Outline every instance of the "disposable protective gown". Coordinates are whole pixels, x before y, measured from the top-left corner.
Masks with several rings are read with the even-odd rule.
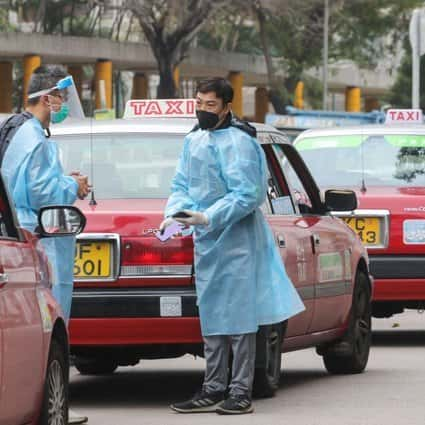
[[[257,332],[258,326],[283,321],[305,309],[303,304],[287,275],[271,231],[259,207],[265,201],[267,184],[266,177],[266,161],[262,148],[254,138],[234,126],[213,131],[198,130],[186,136],[184,146],[172,185],[172,193],[167,204],[165,215],[169,216],[184,209],[200,211],[206,214],[209,220],[209,226],[194,226],[196,287],[202,335],[231,335]]]
[[[46,138],[40,122],[35,117],[25,122],[18,130],[12,140],[5,154],[2,166],[2,173],[15,204],[19,223],[24,228],[33,232],[37,224],[37,213],[42,206],[55,205],[71,205],[76,201],[78,186],[74,178],[64,175],[62,166],[60,162],[56,142]],[[75,247],[75,237],[71,236],[45,238],[41,240],[52,267],[53,277],[53,294],[61,306],[66,320],[69,320],[72,297],[73,281],[73,263]]]

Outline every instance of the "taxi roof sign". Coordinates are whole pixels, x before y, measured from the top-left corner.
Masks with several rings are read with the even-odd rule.
[[[195,99],[143,99],[139,100],[131,100],[127,101],[123,118],[128,119],[168,117],[191,118],[196,117]]]
[[[423,124],[423,114],[421,109],[389,109],[386,114],[385,124]]]

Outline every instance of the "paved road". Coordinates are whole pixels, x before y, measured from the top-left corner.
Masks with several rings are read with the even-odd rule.
[[[352,376],[330,376],[325,371],[320,358],[310,349],[284,355],[280,389],[275,398],[255,401],[255,414],[236,417],[221,417],[215,414],[182,415],[170,411],[168,406],[171,402],[184,399],[192,394],[202,382],[204,363],[202,359],[194,359],[188,356],[180,359],[153,361],[143,361],[136,367],[120,368],[114,375],[102,377],[83,377],[73,370],[71,380],[71,408],[90,416],[89,425],[228,425],[271,425],[277,424],[315,425],[425,425],[425,405],[424,401],[425,385],[425,315],[410,312],[390,319],[374,321],[374,344],[366,373]]]

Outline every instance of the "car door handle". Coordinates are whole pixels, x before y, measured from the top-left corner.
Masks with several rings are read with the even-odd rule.
[[[285,248],[286,246],[286,244],[284,236],[283,236],[279,234],[276,237],[278,244],[279,248]]]
[[[320,244],[320,236],[316,234],[312,234],[310,238],[311,238],[311,245],[313,254],[316,254],[316,249]]]
[[[8,277],[7,273],[0,273],[0,287],[4,286],[9,281],[9,277]]]

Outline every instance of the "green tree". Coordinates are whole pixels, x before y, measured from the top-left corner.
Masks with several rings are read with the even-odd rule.
[[[406,40],[404,44],[404,54],[399,68],[398,68],[395,82],[391,89],[390,94],[384,99],[394,107],[403,108],[410,108],[412,100],[412,57],[410,45],[406,36]],[[420,63],[420,86],[421,90],[420,95],[420,108],[425,110],[425,57],[422,55]]]
[[[255,32],[250,34],[252,49],[246,53],[257,53],[259,46],[264,55],[268,73],[270,98],[276,111],[283,112],[285,105],[292,101],[292,95],[296,82],[303,79],[306,83],[306,91],[315,92],[311,99],[314,104],[322,93],[316,82],[306,76],[305,71],[322,64],[323,29],[324,17],[324,0],[305,0],[301,2],[297,0],[268,1],[264,0],[245,0],[240,3],[232,1],[235,16],[242,7],[245,15],[249,8],[251,20],[254,24]],[[423,0],[329,0],[330,10],[329,35],[329,62],[348,58],[361,66],[373,69],[382,57],[393,54],[408,27],[408,21],[413,8],[423,4]],[[221,41],[224,37],[223,32],[217,34],[210,33],[210,38],[204,36],[201,42]],[[242,30],[243,25],[232,25],[231,21],[228,25],[231,31]],[[240,42],[234,44],[234,50],[241,51]],[[227,49],[232,46],[226,43]]]

